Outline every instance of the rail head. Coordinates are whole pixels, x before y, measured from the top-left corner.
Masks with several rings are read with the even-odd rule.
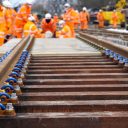
[[[32,45],[34,37],[32,36],[28,36],[24,38],[23,38],[20,42],[15,48],[9,56],[1,63],[0,68],[0,86],[1,88],[2,84],[4,84],[5,79],[7,78],[9,73],[10,73],[17,61],[21,54],[24,49],[29,50]]]
[[[116,38],[117,37],[123,39],[127,41],[128,39],[128,34],[126,33],[120,33],[109,31],[105,29],[98,30],[94,29],[95,30],[87,30],[84,32],[88,34],[89,32],[89,34],[98,35],[99,34],[100,35],[104,35],[102,36],[106,35],[111,37],[115,37]],[[79,32],[80,32],[80,31],[79,30]]]
[[[92,35],[85,33],[81,32],[79,33],[81,37],[83,37],[86,41],[86,39],[94,43],[95,44],[102,46],[104,48],[109,49],[127,58],[128,58],[128,49],[122,46],[112,43],[112,42],[101,39],[99,39]]]

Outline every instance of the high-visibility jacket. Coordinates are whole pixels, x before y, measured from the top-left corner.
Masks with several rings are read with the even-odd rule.
[[[80,22],[79,12],[76,12],[76,14],[74,22],[75,28],[77,29]]]
[[[81,29],[83,30],[88,28],[89,17],[89,13],[87,12],[85,12],[81,11],[80,14],[80,19]]]
[[[102,12],[98,12],[97,17],[97,19],[99,23],[99,28],[103,28],[104,26],[104,16]]]
[[[40,38],[41,36],[41,35],[38,29],[34,23],[30,21],[29,21],[24,25],[23,36],[27,37],[26,36],[30,35],[34,35],[36,38]]]
[[[1,5],[0,6],[0,46],[3,45],[6,33],[7,29],[6,28],[6,24],[4,12]]]
[[[54,16],[54,18],[53,18],[55,23],[57,24],[59,20],[58,16]]]
[[[112,15],[112,20],[113,28],[117,28],[118,18],[118,16],[116,12],[113,12]]]
[[[7,34],[12,34],[13,32],[11,31],[14,31],[14,20],[16,15],[16,11],[14,9],[8,8],[6,9],[5,10],[5,14],[6,24],[7,30]]]
[[[70,27],[68,25],[64,25],[64,27],[62,28],[63,29],[57,32],[57,37],[60,38],[72,38],[72,33]]]
[[[18,37],[19,38],[23,37],[22,36],[23,28],[28,19],[28,18],[30,15],[31,11],[31,7],[26,4],[22,5],[16,16],[14,26],[15,24],[14,28],[15,26],[15,31],[14,35]]]
[[[97,20],[100,21],[104,21],[104,16],[102,12],[98,12],[97,15]]]
[[[47,24],[46,19],[43,19],[41,23],[41,27],[42,27],[44,33],[48,31],[50,31],[54,34],[56,30],[56,25],[53,19],[50,19],[52,20],[48,23]]]
[[[71,29],[72,32],[72,36],[76,37],[75,36],[74,25],[75,19],[77,15],[77,14],[73,8],[69,8],[63,16],[63,19],[66,23]]]

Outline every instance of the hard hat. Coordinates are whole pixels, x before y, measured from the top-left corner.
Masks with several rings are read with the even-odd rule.
[[[11,8],[13,8],[12,4],[8,1],[6,0],[4,0],[2,3],[4,7]]]
[[[35,21],[35,18],[32,16],[31,16],[27,19],[30,21]]]
[[[69,7],[70,8],[71,7],[69,3],[67,3],[63,6],[65,7]]]
[[[83,11],[86,11],[88,9],[85,7],[83,7]]]
[[[45,19],[51,19],[52,17],[50,13],[48,13],[45,15]]]
[[[59,22],[59,26],[63,25],[64,23],[65,25],[65,21],[64,20],[60,20]]]
[[[76,9],[75,12],[79,13],[78,9],[77,11]]]
[[[100,12],[102,12],[101,8],[99,11]]]

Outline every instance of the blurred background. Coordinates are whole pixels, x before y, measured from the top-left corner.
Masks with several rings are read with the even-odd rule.
[[[35,4],[33,6],[33,11],[40,13],[44,13],[48,11],[48,12],[53,13],[51,14],[57,13],[59,14],[63,12],[63,7],[64,3],[68,3],[67,2],[73,5],[74,8],[78,10],[81,10],[82,7],[85,6],[89,9],[98,9],[105,6],[105,5],[112,4],[114,5],[118,0],[35,0]],[[14,7],[18,7],[20,4],[21,3],[27,0],[10,0]],[[2,0],[0,0],[1,3]]]

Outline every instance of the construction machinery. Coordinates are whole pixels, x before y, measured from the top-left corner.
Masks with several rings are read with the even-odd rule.
[[[103,14],[104,13],[105,20],[109,22],[109,24],[112,24],[112,16],[113,10],[116,10],[117,11],[118,19],[118,24],[123,24],[121,23],[125,22],[125,16],[122,12],[122,10],[126,5],[127,1],[125,0],[118,0],[114,6],[113,5],[112,6],[110,2],[110,5],[109,5],[102,9],[104,10]]]

